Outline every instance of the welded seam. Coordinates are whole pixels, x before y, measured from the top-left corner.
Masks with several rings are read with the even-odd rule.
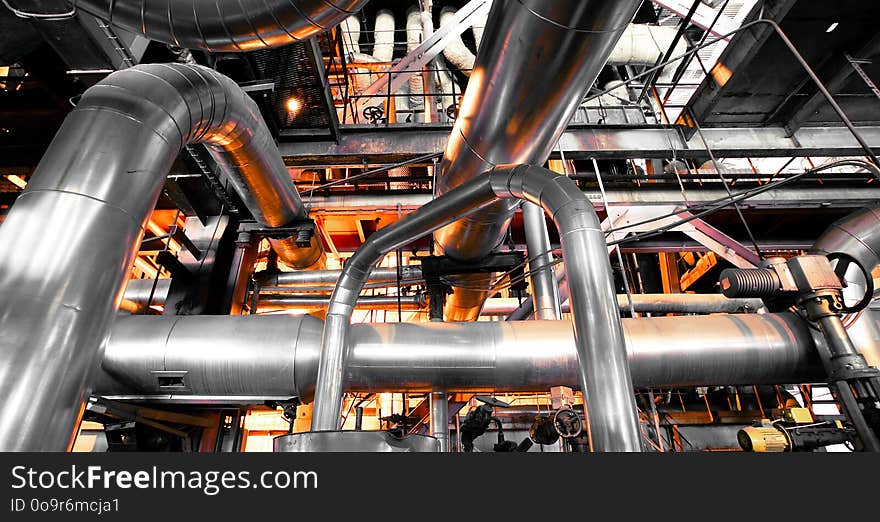
[[[197,11],[198,2],[193,2],[192,6],[193,14],[193,19],[195,23],[199,36],[203,43],[203,49],[211,51],[211,48],[203,32]]]
[[[221,25],[229,40],[235,48],[240,51],[244,50],[235,40],[226,23],[226,20],[220,5],[221,0],[215,0],[214,4],[217,10],[219,20]]]
[[[166,336],[163,353],[163,361],[162,365],[163,371],[167,371],[167,355],[169,348],[170,339],[174,330],[181,318],[181,316],[177,316],[169,329],[168,333]]]
[[[259,33],[256,27],[252,21],[250,15],[248,11],[244,6],[241,0],[236,0],[242,12],[247,23],[251,29],[253,35],[267,48],[271,47],[262,37]]]
[[[180,43],[176,35],[176,31],[174,25],[174,20],[173,20],[171,4],[173,0],[166,0],[166,4],[167,8],[166,13],[169,29],[172,40],[176,46],[181,47]]]
[[[111,204],[104,200],[85,194],[77,192],[54,188],[47,188],[45,189],[30,189],[22,193],[19,197],[19,200],[30,194],[45,193],[58,193],[86,198],[99,203],[106,207],[118,210],[130,218],[137,228],[143,230],[142,220],[138,220],[135,216],[125,209],[116,205]]]
[[[295,9],[303,19],[305,19],[308,23],[322,31],[325,29],[315,22],[302,11],[298,7],[296,0],[288,0],[288,4]]]
[[[265,8],[265,12],[269,14],[272,18],[276,25],[294,41],[299,41],[288,29],[276,16],[273,9],[268,5],[268,0],[261,0]]]
[[[576,27],[568,26],[553,20],[534,11],[523,3],[522,0],[516,0],[520,5],[530,13],[536,17],[544,21],[567,31],[579,32],[579,33],[602,34],[622,31],[629,26],[629,22],[619,27],[606,30],[598,30],[580,29]]]

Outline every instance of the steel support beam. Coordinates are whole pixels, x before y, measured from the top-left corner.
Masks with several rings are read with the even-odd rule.
[[[378,163],[403,161],[424,155],[443,152],[450,132],[449,127],[441,125],[377,129],[372,126],[345,126],[338,143],[333,141],[313,142],[288,142],[279,144],[279,148],[288,166],[361,165],[365,162]],[[584,159],[661,158],[702,159],[707,155],[706,148],[698,136],[686,139],[680,127],[657,125],[607,127],[586,125],[569,126],[559,141],[566,159]],[[804,127],[790,136],[784,127],[750,128],[738,127],[734,128],[704,128],[703,133],[709,146],[717,157],[733,158],[752,157],[862,156],[864,151],[845,127]],[[880,148],[880,126],[859,126],[859,132],[872,148]],[[550,156],[555,159],[560,158],[558,148]]]

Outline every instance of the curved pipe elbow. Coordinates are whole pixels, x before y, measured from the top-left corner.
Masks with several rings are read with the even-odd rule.
[[[141,0],[71,0],[75,7],[120,28],[153,40],[180,47],[215,52],[240,52],[277,47],[306,39],[334,27],[363,7],[367,0],[217,0],[210,2],[195,0],[166,0],[162,2],[149,2]]]
[[[855,212],[833,223],[817,240],[811,248],[812,252],[828,255],[833,254],[845,254],[853,259],[869,274],[880,262],[880,208],[867,208]]]

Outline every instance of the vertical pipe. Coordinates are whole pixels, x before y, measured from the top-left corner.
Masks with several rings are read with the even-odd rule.
[[[557,320],[561,318],[561,310],[555,274],[551,264],[553,260],[544,211],[541,207],[531,203],[525,202],[522,207],[525,236],[529,260],[528,267],[532,288],[532,297],[534,305],[535,318],[541,320]]]
[[[442,391],[433,391],[430,395],[430,429],[432,436],[440,441],[440,452],[443,453],[449,452],[449,435],[448,426],[449,420],[448,401],[447,394]]]

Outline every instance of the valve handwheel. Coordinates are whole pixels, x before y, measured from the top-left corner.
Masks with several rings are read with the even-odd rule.
[[[554,414],[553,421],[554,427],[561,437],[566,438],[574,438],[581,434],[583,427],[580,417],[577,412],[569,408],[561,408]]]
[[[382,108],[378,106],[368,106],[363,109],[362,113],[364,117],[370,121],[370,123],[375,124],[379,123],[383,116],[384,112]]]

